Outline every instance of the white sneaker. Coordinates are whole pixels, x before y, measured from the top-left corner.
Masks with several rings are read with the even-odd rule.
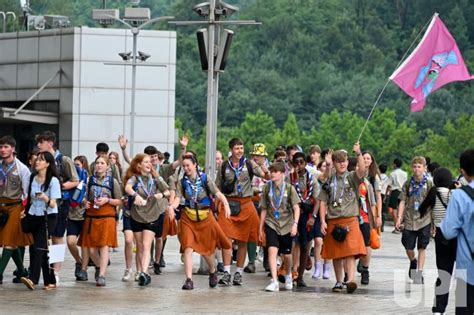
[[[127,282],[131,280],[132,279],[132,275],[133,275],[132,269],[125,269],[124,274],[122,278],[122,281]]]
[[[290,277],[290,279],[286,279],[285,281],[285,285],[284,286],[286,290],[292,290],[293,288],[293,281]]]
[[[274,281],[272,280],[269,285],[265,288],[265,291],[272,292],[278,292],[279,290],[279,285],[278,281]]]

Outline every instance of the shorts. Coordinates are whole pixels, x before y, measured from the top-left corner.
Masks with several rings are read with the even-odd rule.
[[[131,222],[131,218],[128,216],[124,216],[122,217],[123,225],[122,232],[128,231],[132,231]]]
[[[315,238],[314,233],[314,226],[308,230],[307,223],[309,219],[309,217],[313,214],[301,213],[298,223],[298,235],[297,240],[301,247],[306,247],[308,243],[309,243]]]
[[[66,231],[68,214],[69,214],[70,205],[69,201],[62,201],[59,207],[58,208],[58,214],[57,223],[55,229],[52,234],[53,237],[64,237]]]
[[[368,247],[370,246],[370,232],[371,228],[370,227],[370,223],[362,223],[364,224],[360,224],[360,230],[361,230],[364,241],[365,246]]]
[[[72,220],[68,219],[67,222],[67,236],[73,235],[75,236],[79,236],[81,233],[83,227],[84,221],[85,220]]]
[[[275,230],[271,228],[266,224],[265,224],[266,246],[269,247],[275,247],[279,248],[279,253],[285,255],[291,254],[292,244],[292,238],[290,234],[290,233],[283,235],[278,235]]]
[[[151,231],[155,233],[155,236],[161,237],[163,230],[163,226],[164,214],[161,214],[158,219],[153,222],[149,223],[141,223],[136,221],[132,218],[130,218],[131,224],[131,230],[135,233],[139,232],[143,232],[145,230]]]
[[[394,209],[398,209],[399,201],[400,203],[399,196],[401,192],[402,191],[397,190],[394,190],[390,193],[390,197],[388,207]]]
[[[417,249],[426,249],[430,241],[431,233],[431,224],[429,224],[424,227],[418,230],[412,231],[404,229],[402,233],[402,243],[406,250],[413,250],[417,243]]]
[[[321,222],[319,214],[315,219],[314,222],[313,228],[312,230],[314,239],[315,238],[322,238],[324,237],[321,231]]]

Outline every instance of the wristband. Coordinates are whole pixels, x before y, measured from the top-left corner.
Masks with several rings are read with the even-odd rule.
[[[317,215],[314,214],[311,216],[315,219],[317,219]]]

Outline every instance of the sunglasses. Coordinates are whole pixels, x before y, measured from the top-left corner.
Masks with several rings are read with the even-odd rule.
[[[294,162],[296,166],[297,165],[303,165],[307,162],[306,161],[302,159],[299,159]]]

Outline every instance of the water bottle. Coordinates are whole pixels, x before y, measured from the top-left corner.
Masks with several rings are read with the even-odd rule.
[[[72,197],[72,200],[78,200],[80,197],[81,191],[82,193],[83,185],[84,185],[83,181],[80,181],[80,182],[75,189]]]

